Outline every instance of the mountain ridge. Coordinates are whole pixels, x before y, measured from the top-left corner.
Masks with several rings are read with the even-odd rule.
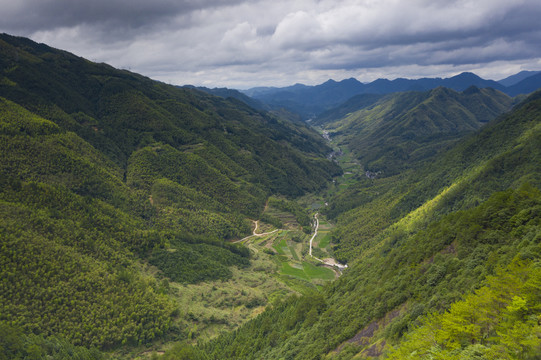
[[[293,87],[275,88],[257,88],[241,91],[244,93],[273,107],[282,107],[300,114],[304,120],[311,119],[332,108],[345,102],[351,97],[362,94],[384,94],[408,91],[425,91],[442,86],[457,91],[463,91],[472,86],[483,88],[492,88],[506,93],[511,96],[530,93],[541,87],[541,79],[535,76],[538,74],[534,72],[520,81],[522,85],[516,83],[506,86],[496,81],[483,79],[471,72],[464,72],[448,78],[426,78],[412,79],[398,78],[393,80],[383,79],[378,79],[368,83],[362,83],[353,78],[345,79],[341,81],[329,80],[319,85],[309,86],[300,84]]]
[[[333,137],[339,137],[341,143],[347,146],[367,171],[378,173],[382,176],[389,176],[404,170],[418,162],[427,161],[439,151],[467,134],[475,131],[485,124],[511,108],[513,99],[496,90],[489,88],[482,89],[472,86],[461,92],[442,87],[422,92],[412,91],[370,97],[366,95],[359,96],[359,101],[347,103],[344,109],[340,107],[333,111],[328,111],[323,118],[317,118],[311,123],[321,126]]]
[[[0,34],[0,325],[0,358],[155,358],[164,349],[163,359],[303,359],[424,358],[472,358],[536,359],[541,351],[541,271],[541,91],[514,99],[496,89],[471,86],[459,91],[444,87],[387,94],[362,94],[342,100],[361,83],[354,79],[326,82],[314,100],[337,104],[310,123],[329,127],[330,141],[285,111],[267,112],[247,105],[235,90],[179,88],[24,39]],[[318,219],[320,251],[349,266],[329,276],[335,280],[299,286],[299,277],[278,272],[280,267],[299,273],[283,258],[307,257],[311,214]],[[300,226],[269,232],[260,247],[242,246],[232,240],[284,225],[285,219]],[[299,99],[310,99],[312,89],[299,83],[287,90]],[[478,79],[474,74],[464,74],[448,81],[454,85]],[[537,81],[534,75],[516,83],[518,92]],[[411,86],[407,79],[399,79],[400,86]],[[390,84],[382,80],[375,85],[385,87]],[[286,278],[289,286],[276,284]],[[315,108],[308,103],[303,112]]]
[[[523,80],[531,76],[538,74],[541,71],[532,71],[524,70],[500,80],[497,82],[507,87],[514,85]]]

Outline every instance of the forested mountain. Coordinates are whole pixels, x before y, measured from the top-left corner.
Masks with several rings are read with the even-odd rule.
[[[379,79],[369,83],[362,83],[352,78],[338,82],[331,80],[316,86],[297,85],[283,88],[255,88],[244,91],[244,93],[275,108],[284,108],[298,113],[306,120],[319,116],[326,111],[338,106],[354,96],[362,94],[386,94],[409,91],[426,91],[440,87],[444,87],[461,92],[472,86],[480,88],[490,88],[501,91],[511,96],[531,93],[541,87],[541,82],[534,71],[525,78],[519,77],[523,81],[520,85],[511,78],[508,82],[503,80],[507,85],[495,81],[483,79],[472,73],[465,72],[449,78],[430,78],[410,79],[398,78],[393,80]]]
[[[254,109],[261,110],[265,111],[270,110],[270,107],[262,102],[251,97],[239,91],[234,89],[224,88],[216,88],[198,87],[187,85],[183,87],[196,89],[207,93],[213,95],[219,96],[225,98],[233,98],[241,101],[245,103]]]
[[[290,300],[274,307],[236,331],[198,348],[190,349],[192,358],[210,359],[233,358],[257,359],[262,358],[319,359],[381,358],[441,359],[491,358],[506,359],[537,359],[541,349],[540,325],[541,277],[539,262],[541,255],[541,166],[541,93],[535,93],[509,113],[489,123],[417,171],[390,178],[361,181],[344,196],[363,196],[363,205],[338,214],[333,242],[337,243],[336,252],[351,265],[343,276],[319,293]]]
[[[382,94],[360,94],[355,96],[354,96],[338,106],[330,109],[320,114],[315,118],[310,121],[310,125],[322,126],[329,122],[333,122],[344,117],[349,114],[371,106],[373,105],[381,99],[386,96]]]
[[[445,80],[450,88],[413,88],[407,79],[392,83],[413,90],[394,94],[361,94],[352,98],[351,91],[366,86],[353,79],[325,83],[310,97],[311,86],[297,85],[289,88],[294,109],[302,101],[301,114],[314,114],[314,108],[327,111],[312,122],[331,133],[331,143],[287,111],[268,112],[251,107],[229,90],[218,90],[220,97],[195,89],[170,86],[130,72],[95,63],[30,40],[2,34],[0,46],[0,359],[49,358],[57,359],[156,358],[149,350],[166,350],[161,359],[360,359],[364,358],[419,359],[538,359],[541,352],[541,92],[515,98],[484,86],[481,79],[470,73]],[[327,220],[324,253],[349,266],[342,272],[328,270],[329,281],[287,289],[285,284],[268,287],[267,280],[277,282],[276,264],[308,277],[299,257],[306,259],[311,228],[309,211]],[[231,242],[254,232],[261,226],[277,241],[250,248]],[[343,172],[338,147],[358,174]],[[301,269],[279,259],[287,255],[298,259]],[[286,220],[301,230],[269,230],[283,225]],[[306,269],[321,270],[315,257]],[[388,82],[379,80],[372,88],[386,89]],[[271,94],[277,89],[261,88],[253,93]],[[246,287],[232,282],[243,275]],[[470,81],[481,81],[478,87],[464,86]],[[221,311],[208,311],[212,301]],[[204,326],[209,336],[200,335]]]
[[[498,91],[489,88],[485,89],[471,87],[462,92],[458,92],[445,88],[438,88],[424,92],[407,92],[378,96],[361,95],[352,99],[337,109],[329,111],[312,122],[328,130],[329,134],[340,138],[340,142],[353,152],[354,157],[358,159],[365,170],[384,176],[389,176],[415,166],[420,162],[428,160],[443,148],[448,147],[466,134],[474,131],[497,116],[510,109],[513,99]]]
[[[324,158],[330,150],[318,134],[301,123],[292,123],[277,116],[256,110],[237,100],[220,98],[192,89],[182,89],[157,82],[136,74],[95,63],[26,39],[2,34],[0,38],[0,233],[0,321],[1,333],[20,332],[63,337],[76,345],[95,346],[106,349],[125,344],[135,345],[161,339],[183,339],[189,334],[184,320],[189,316],[169,296],[169,280],[186,284],[231,277],[231,266],[246,267],[250,262],[248,249],[225,241],[244,236],[252,231],[248,218],[258,218],[270,193],[294,196],[326,187],[332,176],[341,172],[338,166]]]

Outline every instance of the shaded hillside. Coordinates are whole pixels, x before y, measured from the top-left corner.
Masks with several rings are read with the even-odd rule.
[[[525,359],[534,359],[541,349],[537,320],[540,314],[538,305],[539,273],[531,271],[539,267],[541,252],[539,237],[541,226],[539,212],[541,208],[541,149],[541,98],[538,92],[513,111],[456,144],[452,149],[436,158],[432,164],[407,177],[397,177],[392,184],[377,184],[365,187],[382,185],[372,201],[339,217],[335,237],[340,246],[350,244],[349,251],[341,250],[349,260],[350,269],[320,295],[306,296],[283,303],[247,324],[234,334],[225,335],[203,347],[201,354],[211,354],[210,358],[293,358],[298,359],[335,358],[339,359],[383,357],[390,344],[397,344],[403,335],[414,327],[419,316],[452,308],[450,314],[458,320],[440,333],[430,330],[408,337],[404,353],[411,349],[412,340],[423,351],[470,355],[476,350],[499,354],[500,358],[513,359],[519,354]],[[483,311],[493,311],[489,304],[496,301],[508,311],[517,311],[510,324],[500,323],[503,315],[497,313],[484,323],[471,313],[456,312],[468,308]],[[411,195],[421,201],[398,217],[390,215],[397,203],[395,199],[406,199]],[[365,224],[380,216],[389,220],[381,229],[359,242]],[[518,351],[513,341],[506,341],[518,333],[529,334],[530,341],[521,343]],[[441,347],[430,349],[419,346],[429,336],[435,336]],[[486,283],[485,297],[480,303],[475,303],[473,291]],[[497,286],[489,276],[494,274],[506,282],[507,286]],[[429,324],[446,321],[428,317]],[[437,339],[438,333],[448,337],[448,341]],[[496,327],[485,328],[490,323]]]
[[[74,131],[122,167],[127,168],[128,160],[134,151],[150,144],[159,142],[175,147],[211,144],[206,151],[199,151],[200,157],[217,167],[216,154],[208,154],[216,150],[223,154],[220,160],[228,162],[224,167],[234,172],[234,176],[253,182],[262,183],[276,192],[287,194],[298,194],[316,188],[325,182],[320,171],[312,171],[321,166],[328,166],[327,162],[319,165],[314,156],[323,155],[329,150],[318,135],[306,127],[291,124],[278,118],[257,112],[245,105],[186,89],[177,89],[125,71],[115,70],[105,64],[94,64],[67,53],[56,51],[46,46],[33,43],[28,40],[3,35],[1,68],[5,70],[0,90],[3,96],[46,118],[51,119],[68,129]],[[288,170],[289,176],[277,177],[277,173],[285,174],[282,170]],[[290,151],[282,151],[284,144]],[[272,179],[287,182],[279,184]]]
[[[426,92],[409,92],[387,95],[379,99],[377,97],[367,98],[372,101],[358,103],[359,110],[342,115],[345,111],[341,107],[327,114],[325,118],[315,120],[315,124],[320,124],[349,149],[353,151],[354,155],[365,169],[381,176],[389,176],[409,168],[417,166],[421,162],[429,159],[442,149],[448,147],[463,136],[476,130],[482,125],[509,109],[513,100],[504,94],[494,90],[472,87],[460,93],[444,88],[439,88]],[[350,110],[355,109],[351,105]]]
[[[508,87],[506,91],[509,95],[514,96],[522,94],[528,94],[540,88],[541,82],[541,73],[537,73],[528,77],[513,85]]]
[[[186,85],[185,88],[191,88],[199,90],[207,93],[212,95],[219,96],[225,98],[233,98],[241,101],[253,108],[259,110],[266,111],[270,110],[270,107],[262,102],[248,96],[237,90],[225,88],[217,88],[197,87],[189,85]]]
[[[243,268],[250,264],[250,253],[247,248],[229,243],[226,239],[239,238],[251,232],[249,217],[258,218],[270,193],[294,196],[323,188],[340,169],[324,157],[330,150],[319,135],[304,125],[256,110],[237,100],[228,100],[191,89],[181,89],[103,64],[96,64],[71,54],[26,39],[3,34],[0,38],[0,217],[1,251],[0,323],[28,333],[61,336],[78,345],[94,345],[106,349],[126,345],[148,344],[159,339],[180,340],[190,335],[188,314],[178,309],[171,295],[170,281],[187,284],[210,280],[226,280],[232,276],[232,266]]]
[[[338,106],[339,107],[332,108],[322,113],[310,122],[311,125],[319,126],[323,126],[327,123],[329,123],[343,118],[351,113],[358,111],[362,109],[367,108],[377,103],[377,102],[386,95],[378,94],[362,94],[354,96]]]
[[[500,80],[497,82],[507,87],[512,86],[529,77],[537,74],[541,72],[539,71],[521,71],[518,73],[510,76]]]

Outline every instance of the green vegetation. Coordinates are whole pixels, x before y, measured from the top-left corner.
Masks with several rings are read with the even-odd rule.
[[[435,357],[445,359],[485,358],[490,359],[535,359],[539,354],[541,344],[539,319],[541,315],[541,269],[537,263],[512,263],[505,271],[499,270],[495,276],[490,276],[485,286],[450,306],[449,311],[442,314],[435,313],[422,318],[419,326],[412,330],[398,347],[390,352],[389,359],[431,359]]]
[[[235,312],[209,298],[199,300],[222,315],[191,316],[178,287],[242,278],[237,272],[248,270],[257,273],[250,261],[256,259],[247,248],[229,243],[250,233],[250,218],[259,218],[269,195],[294,196],[325,188],[332,177],[340,173],[339,167],[324,158],[329,148],[314,130],[275,115],[255,110],[236,100],[220,98],[191,89],[181,89],[156,82],[142,76],[92,62],[29,40],[2,34],[0,38],[0,164],[0,326],[10,326],[22,331],[21,339],[33,346],[36,354],[51,354],[60,338],[76,346],[94,346],[102,350],[123,349],[119,354],[165,342],[192,339],[199,335],[214,337],[221,330],[234,328],[254,315],[251,310],[241,310],[228,321],[223,320]],[[289,292],[276,281],[263,292],[255,292],[241,285],[238,305],[246,309],[259,308]],[[12,351],[19,356],[30,356],[26,344]],[[259,272],[259,279],[272,273]]]
[[[541,352],[541,264],[541,93],[535,93],[505,115],[493,119],[511,106],[514,100],[493,90],[472,88],[460,93],[444,89],[363,98],[362,108],[355,111],[351,101],[336,111],[341,117],[331,122],[333,112],[327,112],[324,125],[334,132],[334,162],[325,158],[332,150],[316,132],[301,123],[255,109],[235,99],[220,98],[192,89],[180,89],[22,39],[0,34],[0,354],[0,358],[155,358],[151,351],[168,350],[162,359],[349,359],[353,358],[538,359]],[[318,211],[319,229],[313,248],[313,255],[349,263],[341,276],[307,255],[314,213]],[[257,236],[250,236],[240,244],[232,242],[250,235],[255,224]]]
[[[237,328],[238,326],[262,312],[268,303],[273,303],[282,298],[289,296],[293,291],[281,282],[279,278],[268,275],[275,273],[277,269],[275,262],[267,255],[256,251],[252,256],[249,267],[241,268],[231,267],[232,277],[226,281],[220,280],[202,282],[197,284],[180,284],[169,281],[169,292],[175,295],[175,300],[179,309],[185,313],[185,320],[178,326],[185,330],[188,342],[207,340]]]
[[[291,266],[288,262],[285,261],[280,264],[282,264],[281,273],[292,276],[298,277],[303,279],[308,280],[310,279],[307,273],[305,273],[304,268],[304,264],[299,267],[294,266],[296,267]]]
[[[23,183],[12,180],[12,184],[3,184],[0,199],[2,246],[0,254],[0,273],[1,281],[0,301],[2,308],[0,323],[8,323],[22,328],[27,332],[34,332],[45,335],[61,335],[76,345],[93,345],[105,348],[125,343],[135,344],[151,341],[167,332],[175,316],[171,301],[164,295],[160,294],[159,285],[155,279],[145,277],[137,271],[137,264],[133,252],[143,252],[150,247],[160,246],[160,239],[155,232],[144,229],[141,222],[100,201],[76,195],[63,189],[40,183]]]
[[[318,241],[318,247],[324,249],[328,247],[331,241],[331,237],[330,233],[326,232],[328,233],[324,233],[322,238]]]
[[[471,88],[460,93],[446,88],[437,88],[426,92],[407,92],[387,95],[368,104],[361,101],[357,110],[344,114],[341,108],[336,109],[333,121],[329,121],[333,114],[327,114],[319,123],[330,132],[333,137],[338,136],[343,147],[349,148],[363,165],[364,169],[380,176],[390,176],[426,162],[439,152],[450,147],[466,134],[474,132],[481,126],[506,111],[512,106],[513,100],[506,95],[496,90]]]
[[[302,228],[296,219],[309,219],[306,211],[299,204],[283,199],[271,198],[261,219],[266,218],[266,215],[280,220],[289,230],[270,231],[266,229],[267,235],[249,237],[244,244],[257,253],[261,252],[272,257],[275,265],[273,272],[279,280],[292,289],[300,293],[310,292],[320,288],[325,283],[335,279],[336,275],[334,271],[308,256],[309,240],[311,236],[306,234],[304,230],[311,227]],[[319,255],[323,258],[331,257],[326,249],[313,248],[315,256]],[[324,230],[323,235],[328,234],[329,224],[322,220]],[[259,229],[266,225],[259,222]],[[296,212],[296,217],[292,212]]]
[[[330,306],[318,318],[317,322],[311,328],[295,331],[290,331],[287,338],[270,348],[265,348],[251,358],[265,357],[272,358],[283,356],[304,359],[312,359],[314,354],[328,353],[378,319],[398,308],[405,306],[411,311],[403,313],[393,320],[386,330],[368,338],[368,343],[360,343],[355,352],[364,351],[383,337],[390,341],[396,341],[420,314],[444,310],[467,293],[473,290],[498,268],[509,264],[514,257],[527,258],[538,258],[541,253],[539,242],[539,217],[535,216],[541,205],[541,192],[527,187],[520,190],[497,194],[481,206],[456,214],[451,214],[411,237],[397,237],[401,230],[397,229],[388,233],[374,256],[363,258],[352,264],[348,272],[322,291]],[[245,345],[234,341],[226,349],[230,351]],[[472,231],[478,224],[483,224],[483,231]],[[514,297],[513,288],[508,288],[509,296]]]
[[[56,337],[45,337],[32,334],[25,334],[20,328],[9,326],[4,324],[0,324],[0,359],[4,360],[13,359],[37,359],[66,360],[76,359],[85,360],[98,360],[107,358],[95,348],[89,349],[79,346],[74,346],[67,341]]]
[[[308,262],[304,262],[299,266],[292,266],[287,262],[282,262],[282,266],[281,273],[305,279],[306,280],[316,279],[331,280],[335,279],[335,275],[333,271],[327,268],[319,266],[316,266]]]
[[[316,266],[311,263],[307,262],[303,262],[303,269],[306,274],[311,278],[327,280],[332,280],[336,277],[335,276],[334,272],[328,268],[320,266]]]
[[[274,197],[270,197],[268,205],[277,209],[283,212],[291,214],[295,217],[296,222],[304,228],[311,227],[311,220],[308,214],[305,209],[303,209],[300,205],[295,202],[284,199],[279,199]]]
[[[434,315],[442,320],[421,320],[423,315],[457,311],[454,304],[468,303],[469,296],[482,286],[491,286],[491,276],[501,276],[499,271],[514,262],[531,261],[520,273],[532,273],[538,266],[541,253],[540,241],[541,175],[538,164],[541,157],[541,104],[539,94],[535,94],[511,113],[482,128],[479,132],[465,139],[427,165],[392,177],[367,179],[338,192],[328,209],[338,221],[333,236],[335,255],[348,261],[350,266],[341,277],[324,288],[321,293],[327,304],[308,328],[300,320],[294,328],[287,327],[281,316],[300,311],[300,304],[286,302],[239,329],[233,338],[227,334],[201,348],[207,351],[212,350],[215,358],[221,358],[217,351],[227,354],[241,354],[244,348],[257,349],[253,353],[244,354],[243,358],[283,358],[310,359],[323,357],[346,359],[384,356],[391,345],[397,345],[398,359],[419,344],[419,354],[438,354],[442,356],[497,353],[510,358],[534,358],[539,351],[539,337],[536,333],[539,299],[526,294],[516,286],[500,286],[495,298],[506,300],[487,333],[490,337],[477,343],[465,334],[455,333],[425,347],[419,341],[427,335],[413,335],[413,342],[400,347],[400,339],[417,325],[425,329],[441,325],[443,335],[446,316]],[[506,322],[510,309],[517,307],[524,310],[515,322]],[[350,210],[339,210],[341,199],[352,199]],[[272,319],[273,326],[256,331],[264,319]],[[475,317],[470,319],[466,329],[479,329]],[[275,330],[283,336],[274,339],[273,344],[266,343]],[[528,286],[530,294],[537,294],[538,288]],[[500,324],[500,317],[507,325]]]

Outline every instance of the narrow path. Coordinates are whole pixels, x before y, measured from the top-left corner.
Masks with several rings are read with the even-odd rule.
[[[312,245],[313,241],[317,235],[319,226],[318,212],[314,216],[314,217],[316,221],[316,225],[314,233],[310,240],[309,247],[309,255],[314,259],[328,266],[337,268],[341,271],[343,269],[347,268],[347,264],[343,265],[337,262],[335,259],[331,258],[327,258],[323,260],[316,257],[312,255]]]
[[[312,258],[313,257],[312,253],[312,244],[314,239],[317,235],[318,230],[319,226],[318,214],[317,212],[314,216],[315,220],[316,220],[316,224],[314,233],[310,240],[309,245],[309,254]],[[322,261],[319,259],[314,257],[316,259]]]
[[[256,220],[255,222],[255,226],[252,234],[255,236],[257,235],[257,231],[259,224],[259,220]]]
[[[319,213],[314,214],[315,222],[315,228],[314,233],[310,239],[309,244],[309,253],[310,257],[320,262],[329,267],[333,268],[337,268],[340,272],[349,266],[343,265],[339,263],[333,258],[320,259],[312,255],[313,241],[318,234],[319,225],[319,221],[318,217]],[[239,240],[234,241],[231,243],[237,243],[245,241],[253,237],[260,237],[272,234],[283,229],[276,229],[270,232],[262,233],[257,233],[259,226],[259,220],[251,220],[255,225],[252,235],[250,235]]]
[[[257,221],[252,221],[255,223],[255,227],[252,234],[239,240],[233,241],[233,243],[237,243],[242,242],[252,237],[259,237],[271,234],[281,230],[282,229],[276,229],[270,232],[262,233],[259,234],[255,232],[258,230],[259,220],[255,220]]]

